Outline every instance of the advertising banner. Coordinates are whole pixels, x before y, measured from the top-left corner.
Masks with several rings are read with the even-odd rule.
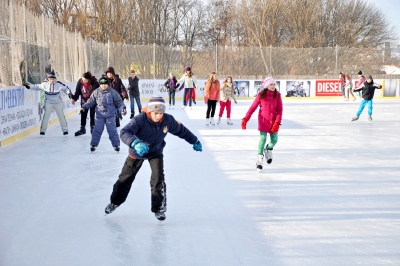
[[[342,96],[342,93],[340,81],[339,79],[335,80],[316,80],[316,96]]]
[[[0,141],[13,136],[17,134],[40,125],[44,114],[43,103],[44,92],[40,91],[33,91],[21,86],[22,87],[14,87],[2,88],[0,91]],[[79,108],[80,108],[80,104],[72,105],[71,101],[66,94],[63,98],[64,106],[64,114],[66,114]],[[67,83],[66,85],[74,92],[76,83]],[[49,121],[58,117],[53,109]]]
[[[310,97],[310,93],[311,81],[309,80],[299,80],[295,81],[286,81],[286,91],[282,91],[282,95],[286,97]]]

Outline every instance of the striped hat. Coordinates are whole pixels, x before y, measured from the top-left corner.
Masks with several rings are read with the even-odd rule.
[[[150,112],[157,111],[161,112],[165,112],[166,108],[165,102],[163,98],[161,96],[155,95],[150,99],[150,100],[147,107],[149,113]]]

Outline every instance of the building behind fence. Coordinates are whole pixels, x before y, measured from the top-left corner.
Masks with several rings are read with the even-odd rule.
[[[337,78],[340,70],[355,77],[358,70],[375,75],[382,74],[381,69],[382,65],[399,65],[399,59],[391,55],[390,44],[386,44],[385,49],[367,48],[348,48],[338,47],[304,48],[262,47],[212,46],[197,48],[174,46],[146,45],[130,45],[110,42],[106,44],[87,39],[78,32],[67,31],[64,27],[43,16],[37,17],[23,7],[4,0],[0,5],[0,86],[20,85],[24,82],[39,83],[44,77],[46,72],[53,68],[60,80],[67,81],[77,81],[85,71],[90,71],[98,78],[108,66],[113,66],[121,78],[128,78],[130,68],[134,68],[141,79],[164,79],[171,72],[178,76],[183,73],[185,66],[191,66],[196,76],[200,78],[207,78],[211,71],[217,71],[220,77],[231,75],[236,79],[260,79],[268,75],[278,78]]]

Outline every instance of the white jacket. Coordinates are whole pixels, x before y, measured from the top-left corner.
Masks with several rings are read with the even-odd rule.
[[[56,80],[55,80],[53,84],[51,84],[47,81],[40,84],[35,84],[30,86],[30,89],[38,91],[43,90],[45,93],[45,102],[56,104],[57,103],[62,102],[62,95],[59,93],[62,92],[66,94],[71,93],[71,91],[68,86]],[[55,85],[53,86],[50,85]]]
[[[195,76],[193,74],[191,78],[185,73],[177,82],[177,84],[182,84],[180,83],[184,82],[184,88],[195,88],[193,87],[197,84],[197,80]]]

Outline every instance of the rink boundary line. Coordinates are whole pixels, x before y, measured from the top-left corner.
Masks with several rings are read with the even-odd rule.
[[[39,131],[40,129],[40,125],[39,125],[24,131],[13,136],[0,141],[0,147],[2,147],[13,143],[31,134]],[[56,117],[51,120],[50,119],[48,124],[49,126],[58,122],[60,122],[59,121],[58,117]],[[66,119],[67,118],[77,113],[77,110],[65,114]]]

